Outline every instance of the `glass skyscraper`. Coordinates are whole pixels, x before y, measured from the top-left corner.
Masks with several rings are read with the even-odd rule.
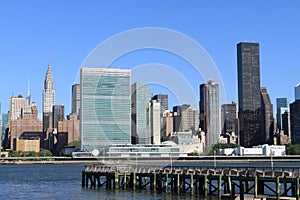
[[[204,131],[206,132],[206,139],[205,137],[206,146],[208,147],[218,143],[218,139],[221,132],[220,125],[220,117],[219,96],[219,85],[214,82],[213,80],[209,80],[206,84],[201,84],[200,87],[200,128]]]
[[[147,116],[147,108],[150,102],[151,98],[151,88],[144,85],[144,83],[134,83],[131,87],[131,115],[132,119],[131,123],[132,129],[131,128],[132,136],[132,143],[135,144],[151,144],[151,137],[149,128],[149,120]]]
[[[111,144],[131,144],[131,123],[130,84],[131,74],[130,70],[106,68],[82,68],[80,72],[81,100],[80,124],[81,132],[81,149],[85,151],[92,151],[95,149],[104,154],[106,148]]]
[[[278,98],[276,99],[277,115],[276,113],[277,117],[277,128],[280,130],[284,129],[283,128],[282,118],[282,114],[286,113],[284,112],[289,112],[289,102],[287,98]],[[284,133],[287,134],[289,133]]]
[[[260,65],[259,48],[259,44],[257,43],[242,42],[237,45],[237,55],[238,81],[239,119],[239,128],[240,144],[245,147],[251,147],[255,145],[263,144],[267,141],[264,141],[264,136],[262,132],[262,113],[261,102],[260,79]]]

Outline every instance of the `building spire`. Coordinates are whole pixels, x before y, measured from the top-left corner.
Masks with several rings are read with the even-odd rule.
[[[30,96],[30,79],[28,77],[28,96]]]
[[[55,97],[54,84],[52,72],[50,65],[50,61],[48,61],[48,67],[44,83],[43,98],[43,112],[46,113],[51,113],[52,111],[52,107],[55,103]]]

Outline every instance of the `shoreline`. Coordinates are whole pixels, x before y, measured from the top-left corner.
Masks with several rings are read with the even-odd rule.
[[[201,162],[205,163],[209,162],[213,162],[215,161],[221,163],[237,163],[241,162],[243,163],[266,162],[270,162],[270,157],[264,156],[249,156],[245,157],[229,156],[205,156],[201,157],[153,157],[155,158],[149,157],[137,157],[139,158],[131,157],[105,157],[83,158],[57,157],[18,157],[0,158],[0,164],[101,164],[105,165],[106,164],[128,164],[133,162],[144,163],[164,163],[162,162],[170,163],[170,159],[173,162],[182,163]],[[279,157],[273,157],[273,162],[300,162],[300,156],[281,156]]]

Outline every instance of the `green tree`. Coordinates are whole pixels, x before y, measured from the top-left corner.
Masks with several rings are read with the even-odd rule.
[[[75,141],[71,142],[67,145],[70,146],[75,146],[75,148],[80,148],[80,141]]]
[[[19,151],[18,151],[12,150],[14,151],[10,151],[8,156],[11,157],[20,157],[21,156]]]
[[[295,145],[291,144],[287,144],[289,145],[286,145],[286,154],[289,155],[300,155],[300,144],[293,144]]]
[[[38,154],[39,157],[52,157],[53,156],[51,152],[51,151],[45,149],[41,149],[39,153]]]

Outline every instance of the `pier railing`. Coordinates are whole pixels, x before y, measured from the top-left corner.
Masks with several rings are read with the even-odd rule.
[[[125,166],[119,165],[112,166],[98,165],[91,165],[85,167],[85,172],[123,172],[134,173],[132,172],[139,173],[159,173],[178,174],[182,174],[205,175],[211,175],[234,176],[246,176],[253,177],[257,176],[262,177],[288,177],[295,178],[300,177],[300,167],[274,167],[273,169],[265,167],[219,167],[215,168],[209,167],[163,167],[163,168],[155,166],[139,167],[132,165],[123,165]]]

